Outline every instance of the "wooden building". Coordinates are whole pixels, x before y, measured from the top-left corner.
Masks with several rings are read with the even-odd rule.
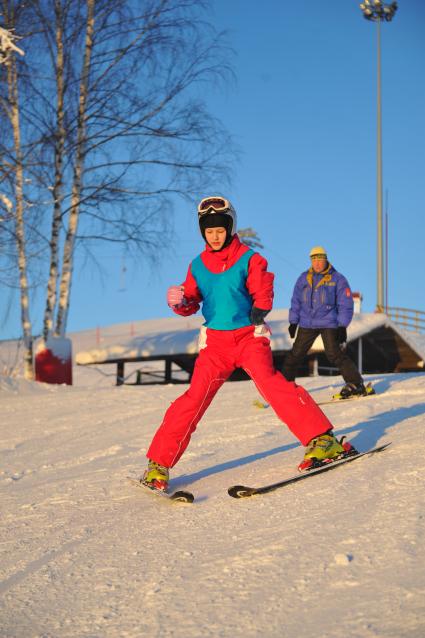
[[[113,326],[103,330],[103,336],[98,338],[95,347],[80,350],[76,355],[76,365],[103,366],[116,365],[116,381],[118,385],[125,383],[139,384],[150,383],[186,383],[190,380],[198,350],[197,343],[199,329],[202,323],[202,316],[188,318],[172,317],[163,319],[141,321],[131,324],[131,330],[127,331],[121,325],[120,330]],[[417,339],[415,335],[400,328],[384,314],[357,312],[348,329],[348,352],[363,373],[419,372],[424,370],[425,348],[425,339]],[[286,355],[293,345],[288,334],[288,310],[272,310],[267,321],[272,331],[271,346],[276,367],[280,370]],[[299,376],[340,374],[338,370],[332,368],[324,353],[322,340],[319,336],[299,369]],[[243,370],[237,369],[229,380],[240,380],[249,378]],[[130,363],[133,370],[130,375],[125,372]]]

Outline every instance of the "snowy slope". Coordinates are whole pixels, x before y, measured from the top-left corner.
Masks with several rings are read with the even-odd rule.
[[[119,638],[123,637],[176,638],[208,637],[317,638],[418,638],[425,635],[424,450],[425,374],[370,376],[380,396],[324,407],[340,435],[345,434],[360,449],[392,440],[389,450],[267,495],[239,501],[227,497],[227,487],[236,483],[254,484],[277,480],[293,473],[303,451],[272,411],[253,408],[256,391],[250,382],[225,384],[199,426],[186,454],[172,472],[172,487],[192,489],[197,499],[193,505],[170,504],[127,484],[125,475],[140,473],[145,464],[144,453],[167,405],[185,389],[181,386],[48,386],[4,378],[0,383],[1,425],[0,450],[1,541],[0,636],[11,638]],[[321,377],[301,380],[317,400],[327,398],[341,379]]]

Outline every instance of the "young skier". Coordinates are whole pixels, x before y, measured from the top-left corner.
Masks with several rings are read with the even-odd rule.
[[[274,369],[270,344],[270,332],[263,320],[272,308],[274,275],[267,271],[267,260],[241,243],[236,233],[236,213],[230,202],[221,196],[203,198],[198,207],[199,228],[206,243],[204,251],[191,262],[183,285],[168,288],[167,302],[176,314],[186,316],[196,313],[202,304],[202,313],[206,321],[200,330],[199,351],[189,389],[170,405],[147,451],[148,467],[141,480],[150,487],[167,490],[170,469],[175,465],[183,454],[198,423],[220,387],[237,367],[243,368],[253,380],[262,396],[307,450],[299,467],[300,471],[308,469],[324,459],[333,459],[353,449],[349,443],[342,444],[332,435],[332,425],[304,388],[285,380],[282,374]]]

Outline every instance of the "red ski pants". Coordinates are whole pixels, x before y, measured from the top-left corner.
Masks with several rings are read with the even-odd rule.
[[[200,352],[196,361],[190,387],[186,392],[173,402],[165,414],[163,421],[156,433],[147,452],[147,457],[167,467],[174,467],[184,452],[196,427],[218,390],[236,368],[243,368],[253,380],[259,392],[302,444],[306,445],[316,436],[332,429],[332,425],[305,389],[285,379],[282,374],[274,369],[269,339],[263,336],[254,336],[254,325],[227,332],[207,329],[207,345]]]

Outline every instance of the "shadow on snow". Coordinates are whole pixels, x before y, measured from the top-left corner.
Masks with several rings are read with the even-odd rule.
[[[359,451],[364,451],[379,444],[383,436],[388,434],[391,428],[405,420],[425,414],[425,402],[413,406],[396,408],[373,416],[366,421],[355,424],[347,428],[337,429],[338,435],[348,436],[349,440]],[[203,478],[252,463],[261,459],[289,451],[301,445],[296,442],[234,459],[202,469],[191,474],[183,474],[172,480],[173,489],[185,484],[194,482]],[[348,435],[355,432],[357,434],[352,438]]]

